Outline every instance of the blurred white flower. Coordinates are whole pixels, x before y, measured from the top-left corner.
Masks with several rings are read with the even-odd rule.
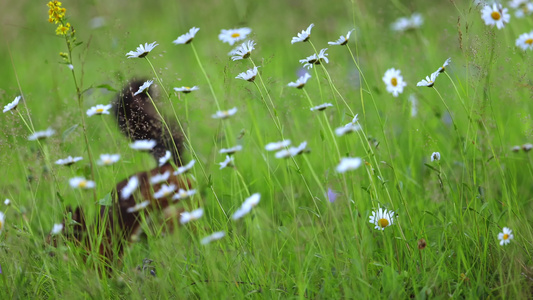
[[[342,36],[342,34],[339,39],[335,42],[328,42],[329,45],[346,45],[348,43],[350,35],[354,30],[353,28],[352,30],[348,31],[348,32],[346,36]]]
[[[190,29],[189,32],[180,36],[175,40],[172,42],[177,45],[180,44],[188,44],[193,41],[194,38],[196,33],[201,29],[194,27]]]
[[[86,114],[90,117],[94,115],[110,114],[109,109],[111,109],[112,105],[111,104],[105,105],[99,104],[95,106],[94,106],[87,110]]]
[[[250,212],[252,208],[256,206],[259,202],[261,197],[259,193],[255,193],[245,200],[244,202],[238,210],[232,215],[232,219],[234,220],[238,220],[239,219]]]
[[[137,176],[134,176],[130,177],[126,185],[122,188],[121,193],[121,198],[124,200],[128,199],[135,191],[139,186],[139,180]]]
[[[279,159],[293,157],[301,154],[305,152],[307,145],[307,141],[303,141],[298,147],[291,147],[288,149],[283,149],[275,153],[275,157]]]
[[[78,161],[82,160],[84,158],[82,157],[76,157],[68,156],[68,157],[64,159],[60,159],[55,162],[55,164],[60,165],[70,166],[71,165]]]
[[[219,232],[214,232],[214,233],[202,239],[201,242],[202,245],[206,245],[214,241],[219,240],[225,236],[225,232],[223,231],[217,231]]]
[[[101,165],[106,166],[111,165],[119,161],[120,157],[120,154],[101,154],[99,159],[97,162],[98,165]]]
[[[0,211],[0,233],[2,232],[5,226],[5,217],[4,213]]]
[[[12,113],[12,110],[15,110],[17,107],[21,98],[21,96],[17,96],[12,102],[4,106],[3,113],[5,113],[9,111]]]
[[[11,205],[11,200],[9,199],[5,199],[4,204],[7,206]]]
[[[156,145],[156,141],[154,140],[137,140],[133,143],[129,145],[131,149],[142,151],[148,151],[152,150],[155,146]]]
[[[194,165],[195,164],[195,160],[191,160],[189,163],[184,166],[178,167],[177,171],[174,172],[174,175],[178,175],[183,174],[190,170]]]
[[[255,48],[253,47],[257,44],[252,40],[246,41],[248,42],[243,43],[238,47],[229,53],[233,56],[230,58],[234,61],[250,58],[251,53]]]
[[[165,182],[169,179],[170,175],[170,171],[166,171],[165,173],[161,174],[157,174],[150,177],[150,184],[153,185]]]
[[[277,151],[289,146],[291,143],[291,141],[289,140],[284,140],[282,141],[270,143],[265,146],[265,149],[268,151]]]
[[[529,0],[513,0],[509,2],[509,6],[514,9],[515,9],[515,15],[517,18],[521,18],[527,15],[531,15],[533,12],[533,3]]]
[[[183,87],[174,87],[174,90],[177,92],[181,92],[186,94],[191,92],[194,91],[199,90],[199,87],[197,86],[190,87],[186,86],[181,86]]]
[[[237,76],[236,75],[236,79],[240,79],[252,82],[254,81],[256,76],[257,76],[258,71],[258,67],[254,67],[254,68],[241,73]]]
[[[127,210],[128,214],[129,213],[137,212],[146,208],[150,203],[150,201],[148,200],[146,200],[142,202],[135,205],[136,206],[130,207]]]
[[[144,92],[147,89],[153,84],[153,80],[149,80],[145,82],[144,81],[143,85],[140,86],[137,92],[134,93],[134,96]]]
[[[440,153],[438,152],[433,152],[431,155],[431,159],[432,163],[434,161],[440,161],[441,157]]]
[[[524,33],[519,36],[516,41],[516,46],[520,48],[525,51],[526,50],[533,50],[533,31],[532,31],[528,33]]]
[[[217,111],[215,115],[214,113],[212,116],[212,118],[217,119],[217,118],[222,119],[226,119],[233,115],[237,112],[237,108],[235,106],[234,108],[227,110],[221,111]]]
[[[386,85],[386,89],[389,93],[393,94],[394,97],[398,97],[399,94],[403,93],[403,90],[406,85],[406,82],[404,81],[400,70],[397,70],[393,68],[387,70],[382,79],[383,81]]]
[[[233,167],[234,165],[234,161],[233,156],[231,156],[227,155],[225,160],[224,161],[219,163],[221,169],[228,167]]]
[[[143,45],[142,43],[135,51],[131,51],[126,54],[127,57],[130,58],[142,58],[148,55],[158,44],[155,43],[157,42],[154,42],[150,44],[146,43]]]
[[[509,23],[510,19],[510,15],[508,13],[508,9],[501,6],[503,5],[494,2],[492,6],[488,5],[484,6],[481,12],[481,16],[484,21],[486,25],[492,26],[496,25],[497,29],[501,29],[506,25],[503,23]]]
[[[408,30],[412,30],[418,28],[423,24],[424,20],[421,14],[417,13],[415,13],[410,17],[403,17],[396,20],[395,22],[391,24],[391,29],[395,31],[403,32]]]
[[[335,132],[337,136],[342,136],[349,133],[355,132],[361,129],[361,126],[357,124],[350,123],[344,126],[340,127],[339,127],[335,129]]]
[[[223,42],[225,42],[231,45],[238,41],[245,39],[247,35],[251,33],[251,29],[249,28],[243,27],[245,28],[230,29],[228,30],[222,29],[221,32],[218,37]]]
[[[50,233],[52,235],[56,235],[62,232],[62,231],[64,227],[65,226],[61,223],[57,224],[54,224],[52,229]]]
[[[441,67],[438,68],[440,69],[436,70],[440,73],[444,72],[446,68],[447,64],[448,66],[451,61],[451,58],[448,58]]]
[[[310,80],[311,76],[309,73],[305,73],[304,75],[298,78],[296,82],[291,82],[287,85],[290,87],[294,87],[300,89],[304,87],[308,80],[309,78]]]
[[[167,184],[162,184],[160,188],[157,192],[154,193],[154,198],[157,199],[158,199],[170,196],[170,194],[174,193],[175,189],[176,191],[176,187],[174,184],[166,185]]]
[[[171,152],[167,150],[168,151],[166,151],[164,156],[159,158],[158,163],[159,161],[159,167],[160,167],[167,163],[171,157]]]
[[[325,103],[311,108],[309,109],[312,111],[322,111],[324,110],[328,107],[332,107],[334,105],[330,103]]]
[[[196,194],[196,190],[195,189],[185,190],[180,188],[178,192],[174,194],[172,198],[174,201],[181,200],[188,198]]]
[[[352,158],[346,157],[348,158],[342,158],[340,163],[339,164],[336,168],[337,173],[344,173],[347,171],[358,169],[361,165],[362,163],[362,159],[357,157],[356,158]]]
[[[28,140],[41,140],[49,137],[55,134],[55,130],[50,128],[46,129],[48,130],[42,131],[37,131],[32,134],[28,137]]]
[[[69,183],[71,187],[76,188],[86,189],[90,189],[95,187],[95,182],[90,180],[88,180],[83,177],[75,177],[69,179]]]
[[[199,208],[188,213],[187,211],[181,213],[180,218],[180,223],[183,224],[189,223],[191,221],[197,220],[202,217],[204,212],[203,208]]]
[[[292,38],[291,43],[292,44],[299,42],[305,42],[309,40],[311,34],[311,30],[314,26],[314,24],[310,24],[306,30],[302,30],[301,33],[297,33],[297,36]]]
[[[220,154],[226,154],[231,155],[242,150],[243,147],[241,145],[237,145],[237,146],[230,148],[224,149],[224,148],[219,151]]]

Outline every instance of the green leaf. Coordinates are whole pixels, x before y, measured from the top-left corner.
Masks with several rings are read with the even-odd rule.
[[[99,204],[102,206],[110,206],[112,205],[112,201],[111,194],[109,193],[105,195],[104,198],[99,200]]]
[[[117,92],[117,90],[112,87],[108,84],[102,84],[95,87],[96,88],[100,88],[105,89],[112,92]]]
[[[62,144],[66,139],[68,136],[69,135],[73,132],[78,128],[79,124],[76,124],[67,129],[62,133],[62,142],[61,140]]]

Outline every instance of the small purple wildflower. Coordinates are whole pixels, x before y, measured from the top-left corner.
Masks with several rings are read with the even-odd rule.
[[[335,191],[330,188],[329,187],[326,196],[329,202],[331,203],[335,202],[339,194],[335,192]]]

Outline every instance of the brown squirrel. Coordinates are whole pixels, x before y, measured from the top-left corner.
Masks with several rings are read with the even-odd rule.
[[[165,126],[155,108],[153,103],[146,93],[135,94],[144,81],[134,80],[127,85],[117,96],[113,104],[113,111],[121,131],[133,141],[138,140],[152,140],[156,142],[155,146],[150,152],[160,165],[152,170],[136,173],[117,183],[116,188],[111,192],[112,206],[101,206],[96,232],[103,235],[98,251],[109,263],[120,258],[126,245],[132,240],[133,235],[140,231],[140,211],[135,210],[136,205],[144,201],[150,201],[143,213],[153,210],[165,210],[173,201],[173,193],[156,199],[154,192],[158,191],[163,184],[174,185],[177,192],[180,188],[186,190],[191,189],[191,182],[182,175],[174,175],[175,170],[170,161],[160,164],[160,160],[170,151],[172,161],[176,167],[182,166],[183,134],[173,126]],[[74,225],[70,231],[67,230],[67,235],[74,238],[76,242],[90,249],[91,243],[88,236],[88,225],[82,209],[78,206],[70,215]],[[133,177],[138,178],[138,187],[134,193],[128,194],[121,193]],[[162,183],[150,184],[150,178],[167,172],[171,173],[169,178]],[[178,215],[169,213],[165,217],[175,219]]]

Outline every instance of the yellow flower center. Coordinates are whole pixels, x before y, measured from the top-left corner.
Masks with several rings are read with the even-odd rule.
[[[531,38],[526,40],[525,39],[525,43],[529,45],[532,45],[533,43],[533,38]]]
[[[385,218],[381,218],[383,219],[378,220],[378,225],[383,228],[387,227],[388,225],[389,227],[389,221]]]
[[[101,113],[105,110],[103,108],[99,108],[97,109],[96,110],[97,113]]]
[[[0,229],[1,231],[3,227],[3,223],[1,220],[0,222]]]
[[[237,32],[236,32],[232,34],[231,35],[232,38],[236,38],[240,37],[240,34]]]
[[[107,165],[112,163],[111,159],[107,159],[102,162]]]
[[[501,16],[501,14],[499,12],[495,11],[494,10],[491,14],[492,19],[496,21],[500,20]]]
[[[397,83],[397,78],[393,77],[391,80],[391,84],[394,86],[397,86],[398,82]]]
[[[85,188],[87,185],[87,181],[83,180],[84,181],[80,181],[80,184],[79,182],[78,187],[83,188]]]
[[[503,236],[503,240],[507,240],[509,237],[509,235],[508,234],[504,234]]]

